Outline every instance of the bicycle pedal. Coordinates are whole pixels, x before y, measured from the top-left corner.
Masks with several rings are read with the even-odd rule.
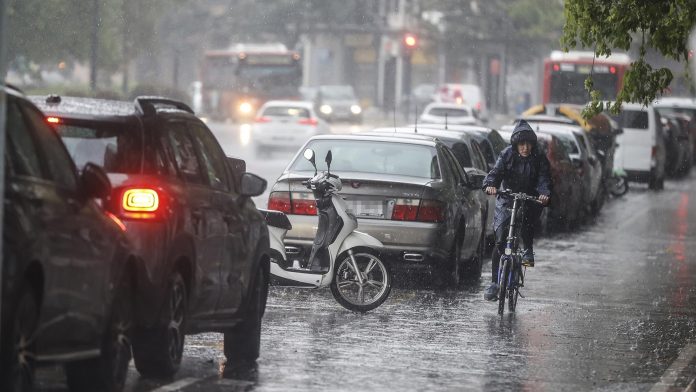
[[[521,290],[517,290],[518,295],[522,298],[524,299],[526,297],[519,291]]]

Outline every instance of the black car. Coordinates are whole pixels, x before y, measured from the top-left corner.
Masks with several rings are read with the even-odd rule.
[[[5,201],[4,205],[2,293],[2,346],[0,350],[0,391],[31,391],[35,366],[45,363],[65,363],[67,382],[71,389],[83,391],[118,391],[122,389],[131,355],[130,339],[131,333],[134,274],[140,261],[131,251],[124,226],[120,219],[104,209],[101,204],[112,193],[108,178],[101,168],[92,164],[85,165],[80,176],[60,139],[44,121],[44,115],[17,90],[5,87],[6,99]]]
[[[207,331],[224,333],[224,351],[228,360],[255,360],[259,354],[261,318],[264,312],[269,280],[269,249],[268,232],[264,219],[250,198],[265,191],[266,181],[235,166],[239,161],[226,158],[221,147],[211,132],[184,103],[163,98],[140,97],[131,102],[51,96],[33,98],[48,116],[47,121],[53,123],[79,168],[91,161],[103,166],[114,186],[108,209],[123,221],[136,253],[142,260],[136,272],[136,321],[133,344],[135,366],[142,375],[169,376],[177,371],[181,362],[185,335]]]

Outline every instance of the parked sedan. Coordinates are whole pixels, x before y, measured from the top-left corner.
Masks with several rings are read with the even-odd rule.
[[[210,130],[183,103],[163,98],[139,97],[133,102],[50,96],[34,98],[42,107],[66,144],[69,152],[82,170],[89,161],[103,165],[114,186],[107,209],[122,221],[127,234],[133,242],[136,255],[142,259],[134,273],[137,283],[136,319],[133,343],[135,366],[142,375],[162,377],[176,373],[182,360],[185,334],[204,332],[220,332],[224,334],[224,354],[230,362],[255,360],[259,354],[261,321],[264,310],[270,272],[268,231],[263,217],[255,207],[251,197],[264,193],[266,182],[252,174],[235,171]]]
[[[333,158],[331,170],[340,177],[344,185],[341,193],[359,222],[359,230],[370,234],[385,244],[381,255],[396,268],[431,270],[437,282],[457,283],[463,270],[480,273],[480,262],[483,249],[483,214],[485,207],[479,200],[482,176],[467,177],[451,151],[444,143],[432,137],[421,135],[356,134],[351,135],[319,136],[312,138],[300,151],[311,147],[319,157],[331,149]],[[314,172],[310,164],[298,153],[272,188],[268,204],[269,209],[284,211],[293,225],[286,238],[287,252],[301,258],[307,256],[315,235],[317,223],[315,201],[301,182],[312,176]],[[325,164],[319,163],[319,170],[326,170]]]
[[[419,122],[427,124],[449,124],[474,125],[478,123],[473,111],[470,107],[461,104],[439,103],[435,102],[426,106],[421,115]]]
[[[64,363],[68,386],[73,390],[88,391],[119,391],[123,388],[131,353],[133,287],[136,267],[143,263],[132,252],[121,220],[101,207],[102,201],[110,197],[111,185],[102,169],[92,164],[85,165],[80,176],[60,139],[45,122],[43,114],[15,89],[5,88],[6,117],[5,184],[2,291],[2,331],[0,353],[0,391],[31,391],[35,365],[46,363]]]
[[[546,232],[557,228],[568,229],[580,221],[584,207],[582,198],[583,194],[582,181],[563,144],[558,137],[550,134],[538,133],[539,150],[545,154],[549,162],[552,181],[552,193],[549,206],[544,211],[541,218],[541,231]]]
[[[275,150],[294,150],[304,143],[312,136],[329,132],[329,127],[325,120],[318,117],[311,102],[297,101],[268,101],[259,110],[256,118],[252,127],[252,137],[257,155],[269,154]]]
[[[486,171],[490,171],[494,165],[500,153],[509,143],[505,141],[501,135],[497,130],[480,126],[468,125],[422,124],[418,124],[417,129],[435,129],[456,132],[463,132],[468,134],[476,140],[484,156],[487,166]],[[411,127],[417,127],[415,125]]]
[[[464,169],[464,173],[467,177],[467,181],[470,181],[470,177],[481,176],[485,177],[489,173],[488,165],[479,145],[474,136],[466,131],[477,127],[459,126],[457,131],[451,129],[447,130],[427,128],[422,127],[417,129],[412,127],[396,128],[382,128],[374,130],[375,133],[390,134],[394,133],[401,134],[417,134],[435,137],[451,149],[459,165]],[[495,198],[487,195],[483,192],[473,194],[473,196],[478,198],[481,205],[485,206],[483,227],[485,228],[486,237],[489,245],[493,244],[494,238],[493,222],[495,211]],[[468,130],[461,130],[463,128]]]

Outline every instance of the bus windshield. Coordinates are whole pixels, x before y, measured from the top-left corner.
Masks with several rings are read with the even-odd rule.
[[[554,72],[551,76],[550,97],[550,102],[557,103],[584,104],[590,100],[589,93],[584,86],[585,80],[589,74],[573,71]],[[600,91],[602,100],[612,100],[616,99],[618,78],[617,74],[607,73],[594,73],[593,78],[594,88]]]

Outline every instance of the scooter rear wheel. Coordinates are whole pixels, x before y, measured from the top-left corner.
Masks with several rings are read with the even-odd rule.
[[[391,289],[392,279],[388,265],[381,260],[373,250],[361,250],[353,254],[358,268],[358,272],[353,268],[350,255],[345,252],[336,264],[334,275],[330,288],[333,295],[337,302],[349,310],[359,312],[365,312],[375,309],[387,299]],[[363,283],[359,283],[358,273],[363,277]]]

